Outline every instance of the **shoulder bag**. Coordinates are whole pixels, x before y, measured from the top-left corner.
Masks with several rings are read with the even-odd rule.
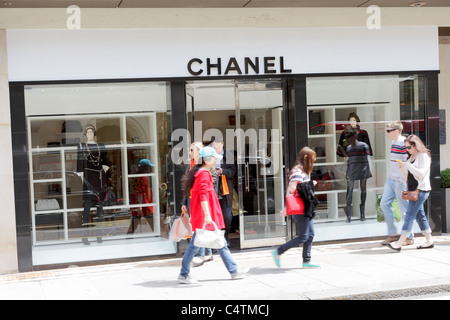
[[[299,195],[296,189],[294,193],[295,194],[290,194],[286,195],[286,214],[289,215],[294,215],[298,214],[302,215],[304,214],[304,210],[305,208],[303,200]]]
[[[417,201],[418,199],[419,190],[417,189],[414,191],[403,191],[402,194],[402,199],[405,200],[413,201]]]
[[[402,199],[405,200],[413,201],[417,201],[418,199],[419,189],[418,191],[417,187],[415,191],[402,191]]]
[[[194,246],[215,249],[221,249],[225,247],[224,230],[219,230],[216,224],[213,221],[212,223],[214,226],[214,230],[206,230],[205,228],[206,224],[203,224],[202,229],[196,229],[194,239]]]

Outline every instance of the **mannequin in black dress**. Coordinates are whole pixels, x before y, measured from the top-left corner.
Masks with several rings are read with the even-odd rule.
[[[83,187],[84,209],[82,216],[82,226],[84,229],[82,241],[86,246],[90,244],[87,238],[87,225],[89,221],[89,216],[90,208],[97,205],[97,215],[102,215],[101,196],[105,193],[107,186],[107,174],[109,169],[106,152],[104,145],[96,143],[94,139],[96,132],[94,125],[89,125],[85,127],[86,143],[80,143],[78,146],[78,152],[77,171],[82,178],[83,182]]]

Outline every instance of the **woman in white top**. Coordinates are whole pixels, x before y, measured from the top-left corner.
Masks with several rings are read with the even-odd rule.
[[[395,244],[389,244],[390,248],[399,252],[403,244],[411,232],[414,220],[416,220],[422,232],[425,236],[426,242],[417,248],[420,249],[426,249],[435,247],[431,235],[431,229],[426,217],[423,205],[427,199],[431,190],[430,177],[431,156],[429,151],[418,136],[414,135],[410,135],[405,140],[405,146],[409,154],[406,162],[397,161],[403,176],[407,179],[408,191],[412,191],[419,190],[418,201],[409,201],[400,238]]]

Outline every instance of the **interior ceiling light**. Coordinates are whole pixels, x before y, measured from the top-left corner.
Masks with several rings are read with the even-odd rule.
[[[411,7],[421,7],[427,4],[425,3],[427,2],[421,1],[415,1],[417,2],[413,2],[408,5]]]

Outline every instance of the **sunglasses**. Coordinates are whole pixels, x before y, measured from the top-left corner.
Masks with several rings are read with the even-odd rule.
[[[389,133],[396,130],[398,129],[387,129],[386,132]]]
[[[411,144],[410,146],[406,146],[405,145],[406,149],[410,150],[413,146]]]

